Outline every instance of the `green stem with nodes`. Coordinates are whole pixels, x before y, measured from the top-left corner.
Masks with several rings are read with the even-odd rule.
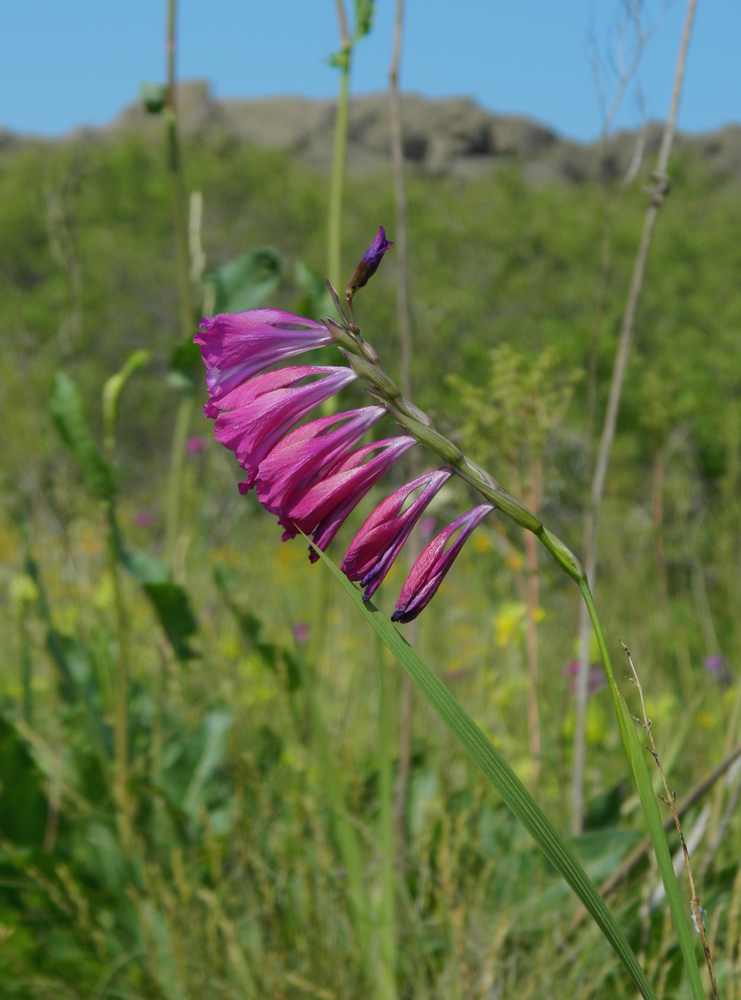
[[[356,326],[345,325],[341,334],[335,331],[336,323],[327,326],[343,349],[342,353],[358,376],[371,385],[371,393],[384,403],[395,418],[419,443],[428,447],[449,464],[455,473],[519,525],[532,532],[550,553],[561,570],[579,585],[597,639],[610,688],[621,737],[636,785],[666,893],[694,999],[703,1000],[704,994],[687,922],[642,745],[635,731],[632,717],[616,682],[604,633],[584,571],[578,559],[566,544],[546,528],[533,512],[516,500],[487,473],[468,459],[454,443],[439,433],[428,416],[402,397],[398,388],[380,367],[373,351],[361,338]]]

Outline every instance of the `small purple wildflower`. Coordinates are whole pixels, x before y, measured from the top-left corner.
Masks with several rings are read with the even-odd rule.
[[[343,571],[350,580],[357,581],[365,588],[363,599],[368,600],[375,592],[385,577],[416,523],[428,505],[452,474],[450,469],[441,469],[422,476],[398,489],[379,505],[367,519],[353,540],[341,565]],[[421,489],[418,497],[403,511],[404,506],[411,496]]]
[[[189,436],[186,442],[186,452],[191,455],[197,455],[202,453],[205,449],[206,441],[204,437],[200,436]]]
[[[304,622],[296,622],[293,626],[293,633],[294,639],[297,644],[302,644],[308,642],[310,637],[310,632],[308,624]]]
[[[588,696],[593,696],[603,689],[606,685],[606,679],[603,667],[600,663],[591,663],[589,667],[588,682]],[[566,677],[570,676],[569,690],[574,691],[578,688],[578,676],[580,665],[578,660],[573,660],[562,669],[562,675]]]
[[[472,532],[485,517],[496,508],[494,504],[484,503],[463,514],[439,533],[425,548],[414,564],[408,578],[403,587],[391,619],[397,622],[406,623],[415,619],[431,600],[461,549]],[[451,546],[447,547],[450,538],[460,529],[460,533]]]
[[[718,685],[723,688],[727,687],[734,682],[734,673],[727,664],[726,657],[719,653],[706,657],[703,661],[703,667],[713,678]]]
[[[136,526],[140,528],[147,528],[152,526],[157,522],[154,514],[146,510],[140,510],[133,516],[133,521]]]
[[[394,244],[387,240],[384,226],[379,226],[378,233],[370,246],[359,262],[345,289],[345,296],[350,301],[357,290],[365,286],[370,278],[375,274],[385,253]]]

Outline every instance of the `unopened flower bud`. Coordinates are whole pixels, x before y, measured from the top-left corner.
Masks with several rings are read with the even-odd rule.
[[[351,301],[356,291],[366,285],[368,281],[377,271],[384,253],[394,244],[386,239],[384,226],[380,226],[376,237],[358,264],[345,289],[346,300]]]

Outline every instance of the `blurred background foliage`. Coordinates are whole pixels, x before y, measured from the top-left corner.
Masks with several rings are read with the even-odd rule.
[[[194,414],[185,453],[179,532],[170,567],[163,561],[167,469],[180,388],[167,373],[179,332],[170,192],[161,145],[131,135],[0,150],[0,373],[2,477],[0,500],[0,992],[14,998],[360,997],[374,995],[348,903],[348,874],[339,859],[324,745],[329,747],[345,808],[359,836],[371,952],[386,939],[379,907],[379,669],[390,691],[392,748],[397,747],[399,674],[299,542],[279,545],[280,530],[251,498],[238,496],[238,468],[210,441],[211,427]],[[641,674],[659,747],[679,799],[739,741],[739,542],[741,188],[737,180],[719,181],[687,153],[671,166],[672,186],[652,249],[602,518],[597,596],[609,637],[628,641]],[[595,183],[532,185],[513,162],[480,179],[408,177],[415,401],[508,487],[530,490],[536,462],[542,517],[579,552],[595,427],[602,419],[624,299],[646,201],[640,178],[627,190]],[[415,709],[407,837],[397,865],[395,973],[387,997],[627,997],[628,987],[594,928],[567,933],[577,905],[445,731],[421,702]],[[540,556],[538,607],[530,607],[516,583],[527,561],[522,535],[493,523],[480,527],[421,621],[416,645],[526,781],[533,780],[527,735],[528,626],[538,627],[541,744],[537,797],[560,828],[568,826],[577,591]],[[328,180],[289,157],[224,140],[185,143],[185,186],[201,195],[207,301],[234,308],[229,282],[246,282],[263,304],[323,315]],[[592,877],[605,878],[640,838],[637,801],[626,794],[627,766],[597,677],[588,716],[587,830],[575,846]],[[737,776],[712,788],[698,861],[721,989],[734,998],[741,918]],[[652,979],[667,996],[678,995],[681,963],[660,902],[648,903],[657,878],[646,862],[611,901]],[[343,230],[344,269],[349,273],[381,222],[394,235],[390,176],[380,173],[347,177]],[[390,374],[399,375],[394,266],[390,255],[355,307],[358,321]],[[127,788],[116,786],[116,661],[125,633],[129,667]],[[101,390],[135,350],[150,357],[121,389],[114,445],[106,445]],[[466,501],[460,483],[443,492],[431,510],[440,525]],[[401,564],[390,572],[378,604],[389,611],[404,580]],[[374,502],[370,496],[338,542],[347,541]],[[608,204],[611,208],[609,265],[602,255]]]

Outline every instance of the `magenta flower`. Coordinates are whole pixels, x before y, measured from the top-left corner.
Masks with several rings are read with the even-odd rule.
[[[293,626],[293,635],[296,643],[301,644],[308,642],[310,637],[310,632],[308,624],[304,622],[296,622]]]
[[[215,404],[234,388],[275,363],[315,348],[333,343],[331,335],[323,324],[279,310],[258,309],[234,314],[220,314],[212,318],[203,318],[194,340],[200,347],[202,357],[207,368],[207,385],[211,404]]]
[[[366,432],[387,413],[383,406],[371,406],[322,418],[294,429],[275,446],[260,466],[256,486],[257,497],[262,505],[271,513],[282,515],[296,490],[307,488],[326,476],[336,466],[347,457]]]
[[[398,489],[379,505],[367,519],[353,540],[341,565],[343,571],[350,580],[358,581],[365,590],[363,599],[368,600],[375,592],[385,577],[416,523],[432,499],[453,473],[448,469],[441,469],[422,476]],[[419,494],[407,508],[403,509],[409,498],[420,489]]]
[[[235,452],[238,462],[248,471],[247,490],[255,484],[261,463],[289,429],[313,409],[356,378],[355,374],[348,368],[312,366],[298,366],[274,371],[259,375],[228,393],[217,404],[209,403],[205,408],[207,416],[214,416],[217,410],[228,410],[219,414],[216,420],[215,437],[226,447]]]
[[[206,443],[205,439],[201,436],[190,436],[186,441],[186,452],[191,455],[195,455],[200,454],[204,451]]]
[[[404,585],[391,617],[392,621],[406,623],[415,619],[431,600],[461,549],[470,535],[487,514],[495,509],[495,505],[485,502],[462,515],[444,529],[427,545],[414,564],[407,580]],[[460,529],[460,533],[454,542],[446,549],[450,538]]]
[[[349,281],[346,287],[345,294],[350,300],[358,289],[365,286],[370,278],[375,274],[385,253],[394,243],[386,240],[386,234],[383,226],[379,226],[378,232],[373,242],[361,259]]]
[[[372,487],[403,453],[416,444],[415,438],[403,436],[372,443],[355,450],[323,479],[307,489],[297,491],[290,499],[288,505],[281,513],[280,522],[285,528],[283,540],[297,536],[299,531],[312,536],[314,542],[320,550],[324,551],[349,514]],[[310,556],[312,562],[319,558],[312,549]]]

